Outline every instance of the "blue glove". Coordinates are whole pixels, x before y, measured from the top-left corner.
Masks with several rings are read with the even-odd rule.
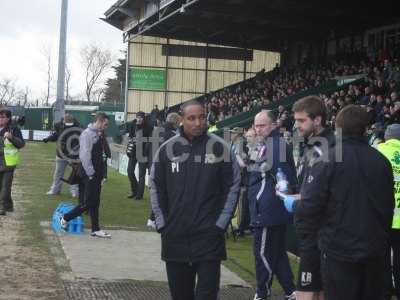
[[[283,202],[286,209],[289,213],[291,213],[293,212],[294,202],[297,201],[295,197],[290,195],[286,195],[285,197],[282,197]]]

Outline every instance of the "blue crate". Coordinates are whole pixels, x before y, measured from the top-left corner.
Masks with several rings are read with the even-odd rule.
[[[68,233],[75,234],[82,234],[84,231],[84,221],[82,217],[79,216],[69,221],[68,226]]]
[[[60,220],[61,217],[66,213],[67,213],[75,207],[75,205],[74,204],[62,202],[58,205],[53,214],[52,219],[52,227],[54,231],[58,233],[63,232],[64,232],[61,227]],[[83,218],[79,216],[69,221],[68,224],[67,232],[71,234],[82,234],[84,231],[84,222]]]

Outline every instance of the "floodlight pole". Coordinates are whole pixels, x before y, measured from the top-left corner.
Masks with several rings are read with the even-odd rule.
[[[60,29],[59,54],[58,67],[57,92],[57,97],[56,101],[54,105],[54,123],[61,121],[65,114],[65,80],[66,50],[67,28],[68,1],[69,0],[62,0],[61,16]]]

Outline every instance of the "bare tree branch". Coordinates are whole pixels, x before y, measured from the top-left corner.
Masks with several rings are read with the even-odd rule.
[[[51,63],[52,59],[51,54],[51,46],[49,45],[43,45],[41,52],[46,62],[46,74],[47,88],[45,98],[45,102],[46,106],[48,106],[50,95],[51,86],[53,78],[52,77],[52,72]]]
[[[5,78],[0,80],[0,105],[7,105],[13,101],[15,97],[16,92],[16,88],[15,83],[12,79],[8,78]]]
[[[103,49],[96,45],[92,44],[85,47],[81,49],[81,57],[83,65],[85,69],[86,86],[85,91],[86,97],[89,102],[92,100],[94,90],[98,81],[101,77],[110,67],[112,63],[112,56],[110,51],[106,49]]]

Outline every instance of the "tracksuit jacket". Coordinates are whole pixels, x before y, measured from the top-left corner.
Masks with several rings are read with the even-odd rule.
[[[250,207],[251,224],[255,227],[262,227],[287,224],[291,222],[292,218],[285,208],[282,201],[276,194],[276,177],[277,169],[281,168],[292,188],[296,187],[297,183],[295,168],[291,146],[285,143],[284,139],[280,138],[278,131],[274,130],[263,144],[264,150],[259,148],[256,150],[260,152],[260,159],[254,163],[249,170],[248,191],[248,196]],[[261,169],[263,164],[267,164],[268,168],[264,173]]]
[[[236,206],[240,185],[240,169],[226,142],[215,135],[206,132],[193,140],[189,140],[181,129],[179,134],[165,142],[157,152],[151,171],[150,179],[152,208],[155,214],[156,229],[161,232],[162,248],[162,259],[166,261],[187,262],[195,262],[209,260],[219,260],[226,259],[226,254],[224,232],[230,221]]]

